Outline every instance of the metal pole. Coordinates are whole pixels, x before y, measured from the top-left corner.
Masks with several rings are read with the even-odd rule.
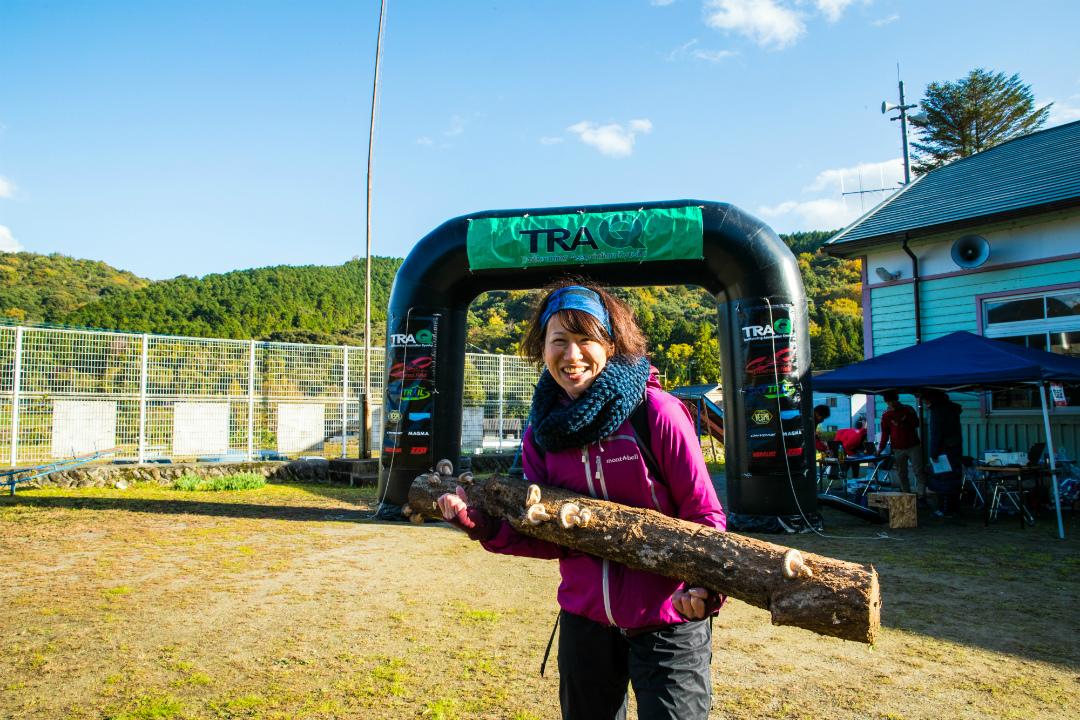
[[[247,457],[249,462],[254,461],[254,400],[255,378],[255,341],[253,339],[249,341],[248,387],[247,450]]]
[[[347,434],[348,389],[349,363],[349,350],[348,346],[342,346],[343,352],[343,375],[342,388],[341,411],[341,451],[340,456],[342,459],[346,458]]]
[[[15,347],[13,371],[13,383],[11,429],[10,464],[13,468],[17,465],[19,429],[21,372],[24,328],[17,325],[15,336]]]
[[[907,107],[905,104],[903,80],[898,80],[899,96],[900,122],[902,134],[903,161],[904,167],[904,185],[910,184],[909,153],[907,131]]]
[[[378,85],[382,38],[386,11],[386,0],[381,0],[380,8],[373,81],[367,169],[366,228],[365,295],[365,321],[364,342],[365,350],[364,385],[365,411],[362,418],[365,440],[370,434],[370,403],[366,401],[370,396],[371,385],[370,380],[371,312],[371,237],[372,233],[371,212],[373,155],[373,148],[377,102]],[[360,455],[365,458],[371,458],[370,442],[365,442]]]
[[[1055,453],[1048,412],[1048,406],[1045,387],[1045,383],[1040,382],[1039,387],[1042,409],[1051,476],[1058,528],[1059,539],[1064,539],[1064,534],[1056,469]]]
[[[504,368],[504,363],[505,357],[499,354],[498,367],[498,420],[497,424],[498,430],[498,451],[501,452],[503,444],[504,434],[504,398],[505,394],[504,377],[505,373]]]
[[[138,448],[138,456],[137,460],[139,464],[146,463],[146,419],[148,368],[148,334],[142,334],[141,351],[140,378],[139,413]]]

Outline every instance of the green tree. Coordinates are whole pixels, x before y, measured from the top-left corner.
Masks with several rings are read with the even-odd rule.
[[[920,104],[926,117],[911,116],[910,120],[918,135],[918,142],[913,143],[915,159],[914,172],[921,174],[958,159],[966,157],[1011,139],[1033,132],[1046,122],[1052,102],[1036,110],[1033,95],[1029,85],[1025,85],[1017,74],[1008,77],[1003,73],[977,68],[955,82],[930,83]]]

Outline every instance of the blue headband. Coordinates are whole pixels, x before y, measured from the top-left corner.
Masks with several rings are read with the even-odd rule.
[[[575,285],[562,287],[554,291],[549,297],[545,308],[540,319],[543,328],[553,315],[562,310],[579,310],[585,312],[594,317],[602,324],[610,338],[614,337],[608,313],[602,302],[598,293],[585,287]]]

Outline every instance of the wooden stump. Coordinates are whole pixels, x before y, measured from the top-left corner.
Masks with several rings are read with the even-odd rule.
[[[867,506],[886,510],[890,528],[917,528],[917,499],[915,493],[891,492],[873,492],[867,494]]]
[[[874,567],[838,560],[718,530],[665,515],[655,511],[621,505],[546,486],[530,486],[539,489],[539,502],[526,502],[531,488],[526,483],[497,476],[476,482],[467,473],[459,478],[434,473],[418,477],[411,486],[406,511],[414,517],[441,518],[435,500],[445,493],[453,493],[459,484],[466,489],[469,504],[509,523],[517,532],[610,560],[716,591],[770,611],[773,624],[798,626],[821,634],[872,644],[880,627],[880,591]],[[570,506],[576,507],[579,523],[566,527],[558,518]],[[535,524],[526,517],[529,506],[552,518]]]

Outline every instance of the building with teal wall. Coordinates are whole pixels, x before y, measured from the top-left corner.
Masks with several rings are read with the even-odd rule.
[[[879,355],[961,330],[1058,353],[1080,356],[1080,122],[1073,122],[1024,136],[935,170],[914,181],[836,235],[825,246],[830,255],[861,260],[863,279],[864,349],[866,358]],[[975,456],[989,449],[1026,450],[1044,436],[1038,393],[1030,388],[1013,391],[952,396],[964,407],[965,453]],[[1064,388],[1065,404],[1052,407],[1050,418],[1055,445],[1075,459],[1080,452],[1080,388]],[[867,414],[880,420],[883,404],[870,398]]]

